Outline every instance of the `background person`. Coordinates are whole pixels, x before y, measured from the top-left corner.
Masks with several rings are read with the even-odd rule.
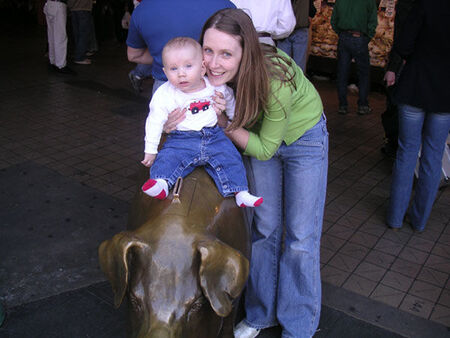
[[[139,94],[142,90],[142,84],[145,79],[153,77],[152,76],[152,65],[150,64],[137,64],[135,68],[129,72],[128,76],[131,84],[136,94]],[[133,3],[134,9],[139,5],[142,0],[134,0]],[[127,31],[129,27],[129,22],[128,20],[126,27]]]
[[[399,106],[399,131],[398,148],[392,176],[390,200],[387,215],[387,223],[390,228],[397,229],[402,227],[404,218],[408,208],[413,184],[413,180],[419,149],[421,148],[420,164],[415,193],[409,212],[409,220],[413,230],[420,232],[424,231],[428,219],[439,187],[443,154],[450,129],[450,104],[448,98],[448,80],[450,76],[450,67],[448,61],[448,56],[450,52],[450,25],[448,21],[450,14],[450,2],[446,0],[418,0],[400,31],[400,33],[394,42],[394,49],[406,61],[395,90],[395,99]]]
[[[370,114],[369,102],[368,104],[370,63],[368,45],[375,34],[377,23],[377,9],[375,0],[337,0],[334,6],[331,19],[331,25],[333,29],[339,36],[338,42],[337,59],[337,86],[339,105],[338,113],[343,115],[348,113],[347,91],[348,80],[352,59],[354,59],[356,63],[358,75],[358,83],[359,93],[357,114],[362,115]]]
[[[153,92],[162,84],[167,81],[163,69],[161,53],[164,46],[170,39],[180,36],[188,36],[198,41],[203,23],[213,14],[220,9],[225,8],[235,8],[234,4],[227,0],[152,0],[150,1],[144,0],[132,13],[127,40],[127,52],[129,61],[144,64],[153,64],[152,71],[152,75],[154,79]]]
[[[259,37],[259,41],[266,44],[275,45],[274,39],[281,39],[287,37],[293,30],[295,26],[295,16],[289,0],[279,0],[275,1],[271,0],[230,0],[235,4],[237,8],[243,9],[251,18]]]
[[[48,53],[50,66],[58,72],[66,74],[75,74],[67,65],[67,36],[66,32],[67,12],[67,5],[65,0],[47,0],[43,10],[46,17],[48,41]]]
[[[309,30],[311,19],[315,16],[316,10],[313,0],[291,0],[296,20],[295,30],[286,38],[277,41],[277,47],[284,51],[287,54],[300,66],[304,73],[306,73],[306,64],[308,56],[308,48],[310,36]]]
[[[92,30],[93,27],[92,22],[92,7],[93,5],[92,0],[68,0],[68,7],[71,13],[71,20],[75,46],[74,59],[74,63],[82,65],[87,65],[91,64],[91,61],[86,54],[89,50],[92,38],[94,33]]]
[[[385,143],[381,150],[385,154],[390,157],[395,158],[398,141],[398,107],[394,100],[393,95],[395,88],[396,81],[405,62],[393,47],[389,54],[389,58],[384,79],[387,87],[386,92],[386,110],[382,113],[381,117],[383,128],[385,132]],[[395,9],[394,32],[394,42],[396,40],[401,28],[406,20],[409,12],[413,6],[416,0],[398,0]]]

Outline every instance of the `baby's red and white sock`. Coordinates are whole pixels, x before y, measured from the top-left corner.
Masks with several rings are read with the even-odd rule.
[[[263,198],[261,197],[256,196],[252,195],[247,191],[241,191],[235,194],[235,196],[236,202],[239,207],[256,207],[262,204],[263,202]]]
[[[150,196],[158,199],[163,200],[168,196],[168,186],[167,182],[163,179],[150,179],[146,181],[142,187],[142,191],[146,194]]]

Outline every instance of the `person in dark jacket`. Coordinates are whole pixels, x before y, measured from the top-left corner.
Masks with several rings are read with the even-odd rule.
[[[399,106],[399,134],[397,154],[393,169],[390,201],[387,214],[387,225],[394,229],[401,228],[408,207],[413,184],[413,179],[418,155],[421,148],[420,165],[414,198],[408,214],[410,224],[415,231],[422,232],[430,215],[440,182],[442,158],[450,128],[450,102],[448,98],[448,83],[450,76],[450,64],[448,60],[450,53],[450,23],[448,19],[450,15],[450,2],[446,0],[418,0],[416,5],[411,11],[394,44],[395,51],[406,61],[398,82],[394,97]]]
[[[387,87],[386,90],[386,109],[381,116],[382,123],[385,133],[385,143],[381,150],[387,156],[395,158],[398,141],[398,108],[393,98],[393,93],[396,86],[396,81],[398,78],[403,65],[403,61],[400,55],[392,48],[389,54],[389,59],[384,78]],[[396,40],[400,30],[416,0],[398,0],[395,9],[394,32],[394,41]]]

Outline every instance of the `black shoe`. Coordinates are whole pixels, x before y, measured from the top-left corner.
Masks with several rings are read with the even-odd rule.
[[[388,140],[382,148],[381,147],[381,152],[388,157],[395,160],[396,156],[397,147],[393,145],[393,143],[389,141]]]
[[[365,115],[370,114],[372,110],[371,109],[369,106],[359,106],[357,112],[357,114],[361,115]]]
[[[144,79],[141,79],[136,76],[131,72],[128,75],[129,78],[132,86],[134,90],[137,95],[142,91],[141,87],[143,80]]]
[[[422,234],[424,231],[424,229],[417,229],[412,226],[411,227],[412,229],[415,234]]]
[[[348,110],[347,106],[339,106],[338,111],[339,114],[344,115],[348,114]]]
[[[63,74],[72,75],[76,75],[76,72],[67,66],[66,66],[62,68],[55,67],[56,72]]]

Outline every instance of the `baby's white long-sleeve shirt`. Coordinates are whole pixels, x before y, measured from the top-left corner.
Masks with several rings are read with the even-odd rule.
[[[213,106],[212,108],[214,92],[218,91],[222,93],[227,103],[226,108],[226,115],[230,120],[234,117],[235,99],[232,89],[225,85],[218,87],[213,87],[205,76],[206,88],[194,93],[185,93],[178,89],[168,82],[165,83],[156,90],[149,105],[149,113],[146,121],[145,130],[145,153],[156,154],[163,130],[163,127],[167,120],[170,113],[177,108],[181,109],[186,108],[186,118],[177,125],[177,130],[184,131],[198,131],[205,127],[211,127],[217,124],[217,116]]]

